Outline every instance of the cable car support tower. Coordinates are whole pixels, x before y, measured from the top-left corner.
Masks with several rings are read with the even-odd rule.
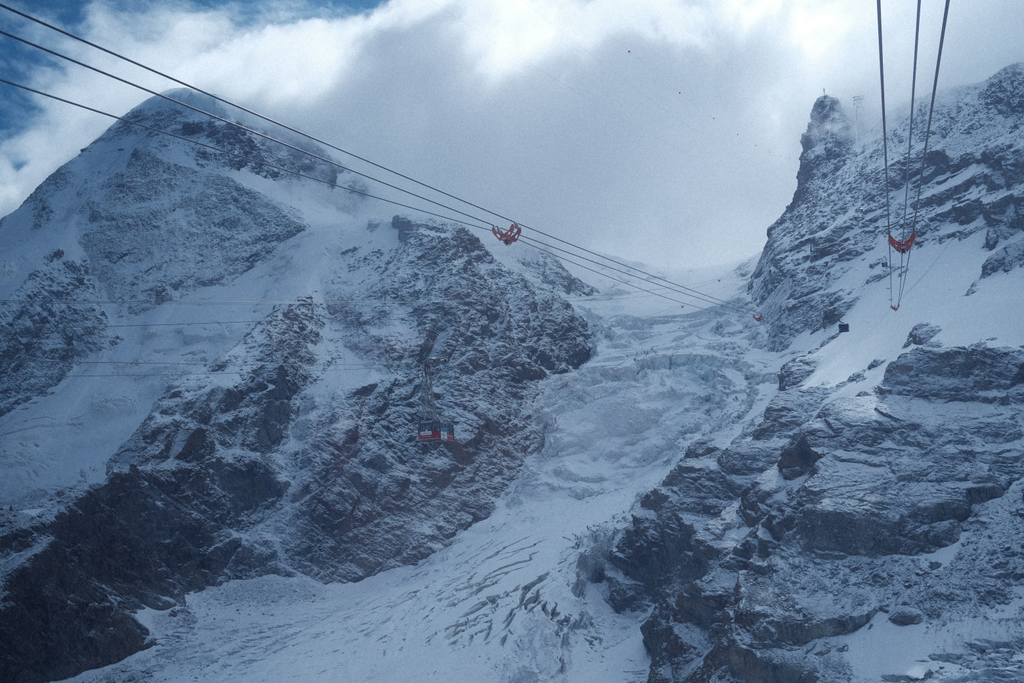
[[[439,357],[430,357],[423,362],[423,380],[421,388],[421,420],[419,424],[417,441],[447,441],[454,442],[454,425],[447,422],[441,417],[434,398],[433,387],[433,366],[447,363],[447,358]]]

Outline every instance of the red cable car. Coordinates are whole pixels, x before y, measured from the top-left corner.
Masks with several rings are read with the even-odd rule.
[[[492,226],[492,232],[497,239],[503,242],[507,247],[518,240],[521,234],[521,228],[518,224],[513,222],[507,231],[501,231],[496,226]]]
[[[421,442],[426,441],[447,441],[454,442],[454,427],[452,424],[436,422],[422,422],[419,426],[417,441]]]

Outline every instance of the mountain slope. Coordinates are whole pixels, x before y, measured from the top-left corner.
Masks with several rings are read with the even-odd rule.
[[[211,157],[207,149],[119,124],[48,181],[2,227],[17,245],[5,284],[16,307],[15,319],[45,318],[27,334],[23,325],[5,327],[6,360],[22,370],[8,377],[4,456],[10,467],[5,499],[31,509],[73,475],[77,459],[69,436],[102,423],[108,404],[94,399],[86,415],[67,425],[40,429],[38,417],[83,391],[97,366],[121,388],[133,408],[88,456],[90,466],[108,460],[102,484],[65,492],[62,506],[45,505],[42,516],[8,514],[5,520],[5,606],[0,613],[4,679],[48,680],[114,661],[151,644],[131,613],[143,606],[165,609],[193,590],[224,581],[272,573],[351,581],[425,557],[448,543],[454,533],[487,516],[528,453],[542,447],[543,436],[525,415],[540,379],[576,368],[591,356],[586,322],[567,303],[496,262],[468,230],[395,218],[388,223],[354,217],[352,200],[338,197],[333,171],[302,166],[303,175],[318,173],[328,181],[323,189],[260,165],[297,166],[290,153],[271,158],[265,142],[152,100],[129,115],[135,121],[245,151],[245,157]],[[416,444],[422,360],[439,355],[449,359],[435,382],[445,416],[458,424],[457,444]],[[53,477],[37,477],[38,462],[21,455],[38,431],[51,432]],[[64,253],[36,261],[38,242],[65,244]],[[56,369],[41,378],[33,369],[52,360]],[[561,266],[544,261],[547,279]],[[78,310],[70,319],[59,312],[68,305]],[[308,201],[283,203],[288,194]]]
[[[654,607],[642,630],[652,659],[650,681],[985,680],[1020,677],[1023,557],[1017,542],[1022,501],[1024,326],[1012,311],[1019,307],[1024,280],[1014,255],[1024,235],[1021,208],[1023,150],[1018,130],[1024,114],[1024,67],[1007,67],[984,84],[949,94],[937,109],[925,169],[913,259],[905,273],[895,267],[890,288],[881,139],[853,141],[838,101],[823,96],[812,109],[794,200],[775,224],[747,289],[764,310],[769,349],[781,351],[777,393],[759,419],[722,450],[693,453],[644,498],[633,522],[606,560],[645,589],[630,605]],[[675,558],[669,571],[653,564],[671,548]],[[903,188],[890,199],[901,215]],[[902,178],[905,160],[895,163],[892,175]],[[849,334],[836,330],[840,318],[849,325]],[[905,125],[892,135],[906,143]],[[709,468],[721,484],[710,487]]]
[[[42,298],[96,297],[79,309],[87,341],[71,343],[44,317],[38,347],[61,361],[49,379],[24,370],[0,422],[4,461],[15,478],[4,490],[1,630],[10,647],[0,678],[34,681],[73,674],[77,681],[283,680],[726,681],[795,683],[806,681],[1015,680],[1021,678],[1024,485],[1024,328],[1015,312],[1024,288],[1020,199],[1024,68],[1016,64],[978,86],[944,95],[934,121],[912,262],[889,283],[889,224],[879,135],[852,140],[839,102],[824,97],[813,106],[793,202],[771,228],[761,258],[730,273],[685,274],[685,281],[722,299],[756,302],[763,322],[722,309],[692,311],[633,291],[578,279],[545,255],[478,241],[462,228],[380,216],[337,190],[172,143],[140,144],[167,172],[168,212],[157,196],[103,209],[103,229],[145,235],[146,220],[175,220],[207,184],[176,179],[213,171],[259,197],[253,235],[240,252],[211,245],[208,261],[165,266],[90,246],[88,214],[70,208],[88,180],[99,193],[136,153],[66,171],[0,226],[20,240],[0,286],[23,293],[26,321]],[[436,375],[437,404],[457,425],[458,445],[415,444],[420,362],[433,354],[449,358]],[[148,103],[141,112],[190,135],[225,136],[219,128]],[[160,377],[93,377],[89,364],[128,361],[159,362]],[[260,151],[263,143],[231,134],[225,144]],[[889,204],[902,216],[903,190],[893,188]],[[35,338],[22,322],[10,347]],[[906,130],[896,126],[891,149],[906,145]],[[893,177],[902,177],[905,160],[891,159]]]
[[[1024,263],[1019,257],[1024,217],[1020,186],[1024,182],[1020,127],[1024,121],[1024,103],[1021,92],[1024,67],[1018,64],[1003,69],[984,84],[954,91],[936,102],[918,205],[917,180],[921,171],[922,121],[928,121],[927,102],[921,103],[916,116],[914,158],[908,164],[906,153],[908,116],[896,117],[890,131],[889,201],[886,197],[881,135],[854,142],[851,127],[837,99],[822,96],[813,107],[810,124],[801,141],[804,148],[793,201],[768,232],[768,241],[749,284],[750,295],[766,311],[775,350],[786,348],[798,335],[834,325],[863,297],[889,284],[887,230],[902,240],[915,228],[917,236],[902,300],[946,301],[946,292],[923,292],[927,267],[936,265],[973,278],[963,290],[949,293],[951,300],[984,286],[994,273],[1011,272]],[[981,249],[958,252],[952,269],[937,258],[967,240],[979,241]],[[899,304],[899,271],[893,274],[892,304]],[[907,193],[903,182],[908,173],[913,181]]]
[[[533,419],[546,435],[542,449],[530,454],[490,516],[455,536],[449,545],[414,565],[382,572],[357,583],[323,585],[304,578],[263,577],[231,582],[183,597],[173,609],[144,610],[138,615],[155,639],[154,647],[110,667],[79,675],[79,681],[114,681],[144,670],[152,680],[180,680],[193,676],[218,680],[387,680],[405,674],[420,680],[645,680],[649,663],[641,639],[642,613],[614,612],[598,584],[589,582],[622,522],[622,515],[672,467],[682,445],[697,436],[727,439],[742,422],[762,412],[775,383],[770,356],[735,340],[756,332],[754,320],[721,317],[714,312],[686,315],[650,299],[645,300],[620,290],[575,301],[597,335],[599,352],[577,371],[551,377],[531,404]],[[734,278],[729,294],[740,289]]]

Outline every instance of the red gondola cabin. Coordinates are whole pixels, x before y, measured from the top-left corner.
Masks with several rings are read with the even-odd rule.
[[[417,441],[450,441],[454,442],[454,426],[451,424],[436,422],[424,422],[419,424],[418,437]]]

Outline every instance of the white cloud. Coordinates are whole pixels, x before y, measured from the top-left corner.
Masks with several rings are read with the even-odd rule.
[[[393,0],[371,12],[334,17],[296,5],[268,5],[263,16],[241,18],[229,8],[200,10],[157,4],[127,15],[104,4],[92,4],[79,31],[94,41],[403,172],[534,226],[601,250],[662,265],[692,265],[727,260],[759,251],[767,228],[789,201],[795,185],[799,144],[813,101],[824,89],[842,98],[860,94],[877,101],[877,51],[874,4],[855,0],[645,0]],[[55,103],[44,102],[32,127],[0,143],[0,216],[13,210],[44,177],[96,137],[111,121]],[[1024,58],[1018,39],[1024,20],[998,0],[980,0],[950,13],[942,85],[982,80],[1004,64]],[[120,115],[147,96],[74,67],[35,69],[30,85]],[[886,2],[887,98],[891,104],[909,98],[909,58],[914,18],[905,8]],[[173,85],[74,43],[55,40],[44,31],[16,30],[160,91]],[[931,8],[924,20],[919,93],[930,79],[941,9]]]

